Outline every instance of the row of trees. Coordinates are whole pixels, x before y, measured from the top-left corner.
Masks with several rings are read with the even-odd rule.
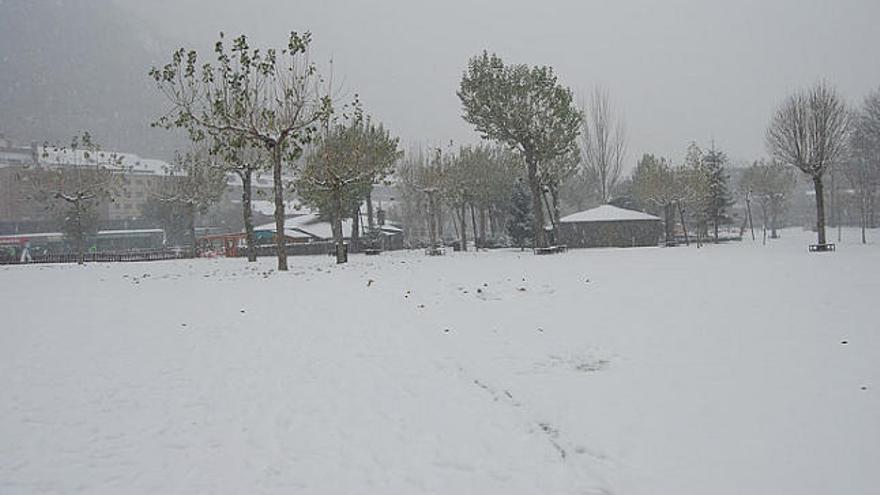
[[[533,245],[547,245],[545,225],[558,226],[562,208],[609,202],[620,196],[621,201],[666,217],[668,239],[675,237],[674,226],[678,221],[687,240],[689,228],[698,238],[719,238],[719,227],[729,222],[733,195],[726,170],[728,159],[715,145],[704,151],[693,142],[679,166],[652,155],[643,155],[630,178],[621,175],[627,149],[625,125],[612,111],[608,94],[597,90],[580,109],[550,67],[507,64],[497,55],[484,52],[469,61],[458,91],[464,117],[490,144],[411,153],[402,161],[398,140],[383,126],[364,114],[358,99],[338,110],[331,95],[331,84],[323,79],[309,57],[310,35],[293,32],[282,50],[252,48],[243,35],[227,43],[222,33],[210,61],[204,61],[194,50],[176,50],[169,63],[149,73],[170,104],[169,112],[157,119],[157,127],[185,129],[194,144],[194,151],[180,155],[169,175],[179,177],[155,193],[157,203],[173,205],[191,219],[220,197],[227,174],[236,174],[242,182],[242,209],[250,260],[255,260],[250,188],[255,174],[270,170],[273,182],[278,270],[287,269],[284,229],[286,193],[294,189],[304,204],[317,209],[332,224],[338,262],[346,262],[341,222],[352,218],[352,245],[360,243],[360,206],[366,201],[369,232],[373,229],[371,187],[395,174],[407,227],[425,226],[433,242],[444,233],[444,210],[450,214],[452,228],[466,250],[469,223],[477,246],[488,244],[488,238],[505,232],[521,244],[527,242],[522,225],[530,223]],[[795,180],[791,165],[809,175],[816,189],[819,242],[825,244],[823,178],[831,166],[839,167],[859,194],[864,228],[877,191],[880,124],[880,91],[869,96],[858,112],[851,112],[831,87],[823,83],[788,98],[775,114],[767,131],[767,145],[773,161],[754,163],[737,186],[750,210],[752,199],[759,206],[762,222],[774,235]],[[59,193],[56,197],[75,205],[98,198],[86,190],[80,196]],[[194,223],[187,226],[194,244]]]
[[[532,199],[534,243],[545,246],[543,196],[548,191],[553,198],[553,207],[547,208],[552,224],[558,222],[558,197],[566,184],[594,184],[600,202],[608,202],[620,178],[621,165],[626,153],[625,129],[610,116],[607,94],[595,93],[587,114],[573,106],[571,90],[560,85],[552,68],[505,64],[499,56],[485,52],[469,61],[458,95],[462,102],[464,120],[474,125],[483,138],[496,141],[516,151],[522,160]],[[766,133],[767,149],[774,162],[756,164],[747,172],[741,184],[748,207],[754,194],[761,208],[763,222],[775,236],[779,217],[795,180],[783,166],[798,168],[813,181],[816,199],[818,244],[825,245],[824,175],[833,167],[843,172],[859,198],[863,240],[877,192],[880,157],[880,91],[870,94],[858,110],[850,109],[832,86],[822,82],[788,97],[774,115]],[[676,209],[686,236],[688,217],[700,236],[711,232],[717,241],[720,226],[729,221],[726,211],[733,202],[725,171],[726,155],[713,147],[705,153],[692,144],[682,165],[676,168],[647,154],[633,175],[631,187],[636,200],[663,210],[669,227]],[[576,141],[580,134],[582,147],[579,151]],[[581,158],[583,167],[576,165]]]
[[[726,169],[728,162],[726,154],[713,146],[705,152],[695,143],[690,143],[684,161],[676,167],[665,159],[649,154],[642,155],[633,173],[629,187],[630,197],[637,207],[651,212],[665,219],[667,241],[675,238],[674,226],[677,218],[685,240],[689,242],[688,225],[694,226],[698,242],[712,234],[715,241],[719,241],[719,230],[721,226],[730,223],[728,209],[733,203],[733,198],[729,185]]]
[[[444,223],[444,210],[452,216],[451,228],[459,239],[462,249],[468,250],[469,224],[476,248],[492,243],[494,238],[506,232],[513,189],[522,168],[521,158],[506,147],[483,145],[464,146],[454,150],[435,149],[429,152],[417,150],[407,156],[397,168],[397,188],[402,200],[403,209],[400,213],[410,230],[418,232],[423,225],[433,247],[443,235]]]
[[[332,83],[325,80],[309,57],[310,33],[291,32],[286,47],[280,50],[252,48],[245,36],[239,36],[227,47],[223,33],[215,46],[213,60],[203,62],[196,51],[181,49],[174,52],[168,65],[150,70],[150,75],[170,103],[169,111],[154,124],[169,129],[178,128],[187,131],[192,141],[205,147],[214,159],[192,163],[236,173],[242,179],[243,193],[242,204],[250,261],[255,260],[253,226],[250,218],[251,182],[254,174],[267,169],[271,171],[274,195],[275,243],[279,270],[287,270],[284,194],[295,188],[304,204],[318,209],[331,224],[339,264],[348,260],[343,241],[342,220],[353,218],[352,241],[358,243],[360,205],[367,200],[369,228],[373,228],[371,195],[372,185],[386,177],[399,157],[398,140],[387,130],[364,114],[357,98],[337,112],[332,95]]]
[[[160,127],[185,130],[192,140],[192,150],[178,155],[166,178],[150,192],[149,208],[154,216],[181,227],[195,248],[195,214],[206,210],[223,196],[230,173],[238,176],[242,185],[242,215],[246,233],[248,257],[253,262],[256,258],[252,210],[252,182],[257,174],[270,171],[273,181],[276,232],[275,241],[279,270],[287,270],[284,195],[295,188],[305,204],[318,209],[332,223],[338,262],[346,261],[340,222],[346,218],[354,218],[353,237],[357,243],[359,205],[366,198],[370,228],[374,227],[370,196],[372,185],[388,176],[399,156],[398,139],[363,113],[358,100],[336,112],[330,94],[330,84],[325,82],[308,56],[311,35],[292,32],[286,47],[280,50],[251,48],[245,36],[238,36],[228,45],[223,34],[215,45],[212,60],[204,62],[195,50],[175,50],[168,64],[150,70],[150,75],[171,106],[153,125]],[[70,221],[81,259],[87,230],[85,219],[98,203],[116,198],[122,191],[123,166],[102,161],[86,173],[84,166],[56,169],[81,180],[54,181],[66,187],[49,187],[48,181],[37,189],[71,204]],[[82,141],[75,141],[68,150],[91,157],[98,149],[86,134]]]
[[[843,174],[853,189],[859,206],[861,234],[862,243],[866,243],[866,229],[873,226],[877,195],[880,190],[880,88],[867,96],[853,116],[853,128],[849,142],[849,152],[842,168]]]
[[[622,120],[613,112],[607,92],[597,89],[588,102],[583,102],[581,109],[576,105],[571,90],[561,84],[552,67],[506,64],[498,55],[484,52],[470,60],[461,81],[458,95],[462,104],[464,120],[473,125],[482,137],[512,150],[519,158],[521,174],[527,183],[531,194],[532,236],[537,247],[546,246],[544,209],[554,230],[560,219],[561,203],[567,199],[579,206],[592,199],[599,203],[609,202],[620,182],[627,151],[626,130]]]

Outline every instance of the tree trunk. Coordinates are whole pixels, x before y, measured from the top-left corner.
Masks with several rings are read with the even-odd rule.
[[[252,212],[252,169],[245,169],[241,174],[243,188],[242,193],[243,218],[246,236],[246,246],[247,258],[249,262],[256,262],[257,256],[255,244],[253,219]]]
[[[285,208],[283,196],[282,167],[282,161],[281,148],[277,142],[272,147],[273,173],[273,184],[275,208],[274,216],[276,229],[275,236],[275,243],[277,258],[277,269],[280,271],[288,271],[285,229]]]
[[[674,229],[675,216],[674,205],[671,203],[666,203],[663,208],[664,212],[664,222],[665,238],[667,245],[671,245],[675,242]]]
[[[559,195],[559,188],[555,186],[551,186],[550,189],[553,211],[552,213],[554,221],[553,223],[558,227],[561,217],[561,213]]]
[[[876,193],[871,193],[868,199],[867,216],[867,226],[872,229],[876,227]]]
[[[350,247],[353,252],[359,252],[360,248],[360,225],[359,208],[356,208],[353,213],[352,220],[351,232],[350,241]]]
[[[546,247],[546,239],[544,229],[544,219],[541,187],[537,175],[537,161],[533,158],[526,156],[529,185],[532,193],[534,222],[533,226],[534,246],[538,248],[542,248]]]
[[[82,217],[83,215],[81,207],[81,201],[77,200],[74,204],[75,216],[75,246],[77,257],[77,264],[82,265],[84,264],[84,227],[82,221]]]
[[[436,229],[438,238],[442,243],[443,237],[443,222],[442,201],[435,198],[434,201],[436,211],[435,215]]]
[[[814,176],[813,178],[816,201],[817,218],[816,222],[817,230],[817,240],[818,244],[822,245],[826,244],[825,221],[824,198],[824,190],[821,176]]]
[[[686,243],[686,246],[689,246],[689,237],[684,214],[684,208],[679,201],[678,207],[682,228]]]
[[[762,201],[761,205],[762,217],[762,245],[766,245],[767,236],[767,232],[768,216],[766,203]]]
[[[862,193],[860,202],[861,218],[861,238],[862,244],[866,244],[866,230],[868,221],[867,206],[868,206],[867,195]]]
[[[751,193],[749,193],[749,196],[746,201],[748,220],[750,230],[753,241],[756,240],[753,222],[751,207],[751,201],[750,197]]]
[[[428,222],[429,240],[430,244],[429,249],[432,251],[437,248],[437,234],[436,209],[434,193],[429,194],[428,215]]]
[[[478,230],[474,206],[471,203],[470,207],[471,217],[474,237],[475,245],[475,251],[479,251],[480,246],[481,248],[481,243],[480,239],[478,235]]]
[[[836,228],[837,226],[837,242],[841,242],[842,232],[841,218],[839,200],[837,193],[837,188],[835,179],[836,177],[836,167],[832,166],[830,171],[831,189],[831,209],[830,216]]]
[[[467,243],[467,224],[466,220],[467,214],[467,206],[463,203],[460,208],[459,217],[461,228],[461,246],[460,244],[461,251],[465,252],[468,250]]]
[[[484,206],[480,206],[479,210],[480,234],[480,244],[485,247],[487,245],[486,238],[486,211]]]
[[[770,239],[778,239],[778,226],[779,210],[780,208],[776,201],[771,204],[770,224],[771,232]]]
[[[192,203],[187,203],[186,207],[187,213],[188,229],[188,233],[194,256],[198,257],[198,248],[196,235],[195,230],[195,205]]]
[[[345,250],[342,226],[342,220],[343,212],[340,192],[334,191],[333,193],[334,209],[332,217],[332,232],[335,244],[336,264],[342,264],[347,262],[347,254]]]
[[[493,237],[497,237],[498,233],[497,220],[497,213],[493,205],[490,205],[489,210],[488,216],[489,220],[489,228],[490,232]]]
[[[428,235],[429,241],[433,247],[434,238],[433,207],[433,203],[429,195],[427,202],[424,206],[425,208],[424,210],[420,209],[418,213],[425,213],[424,217],[425,223],[426,232]]]
[[[372,199],[372,185],[367,193],[366,200],[368,228],[371,233],[375,226],[374,217],[374,213]]]
[[[543,200],[543,204],[549,218],[552,229],[555,231],[556,225],[551,205],[550,200],[548,200],[546,192],[542,186],[541,191]]]

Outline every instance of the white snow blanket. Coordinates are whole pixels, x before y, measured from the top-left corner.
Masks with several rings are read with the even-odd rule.
[[[384,253],[377,257],[352,256],[350,264],[337,266],[326,256],[292,258],[289,273],[274,272],[274,260],[209,259],[152,263],[0,267],[0,494],[183,494],[669,494],[875,494],[880,484],[880,341],[876,306],[880,292],[880,246],[858,246],[855,233],[833,253],[807,254],[810,234],[785,230],[784,238],[765,247],[750,241],[701,248],[573,250],[561,255],[539,257],[514,250],[427,257],[421,252]]]

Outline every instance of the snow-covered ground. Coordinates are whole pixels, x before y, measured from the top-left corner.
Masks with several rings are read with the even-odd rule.
[[[581,250],[541,257],[515,251],[456,253],[430,259],[419,252],[384,253],[377,257],[354,256],[348,266],[334,266],[330,257],[292,257],[290,273],[274,273],[271,258],[252,265],[228,259],[132,264],[0,267],[0,494],[61,493],[570,494],[875,494],[880,484],[880,245],[859,246],[853,231],[835,253],[808,254],[809,234],[792,229],[766,248],[750,241],[702,248]]]

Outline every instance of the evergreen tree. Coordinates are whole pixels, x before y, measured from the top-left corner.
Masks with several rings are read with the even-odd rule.
[[[706,193],[701,202],[702,217],[713,227],[715,243],[719,238],[719,226],[731,222],[726,210],[733,204],[732,194],[729,189],[728,182],[729,177],[726,172],[725,167],[728,160],[724,151],[716,150],[714,146],[704,155],[701,166],[706,185]]]
[[[508,225],[508,233],[513,243],[523,249],[527,243],[531,243],[533,230],[532,229],[533,216],[531,207],[532,203],[531,193],[527,185],[521,179],[516,181],[511,199],[511,206],[510,217]]]

